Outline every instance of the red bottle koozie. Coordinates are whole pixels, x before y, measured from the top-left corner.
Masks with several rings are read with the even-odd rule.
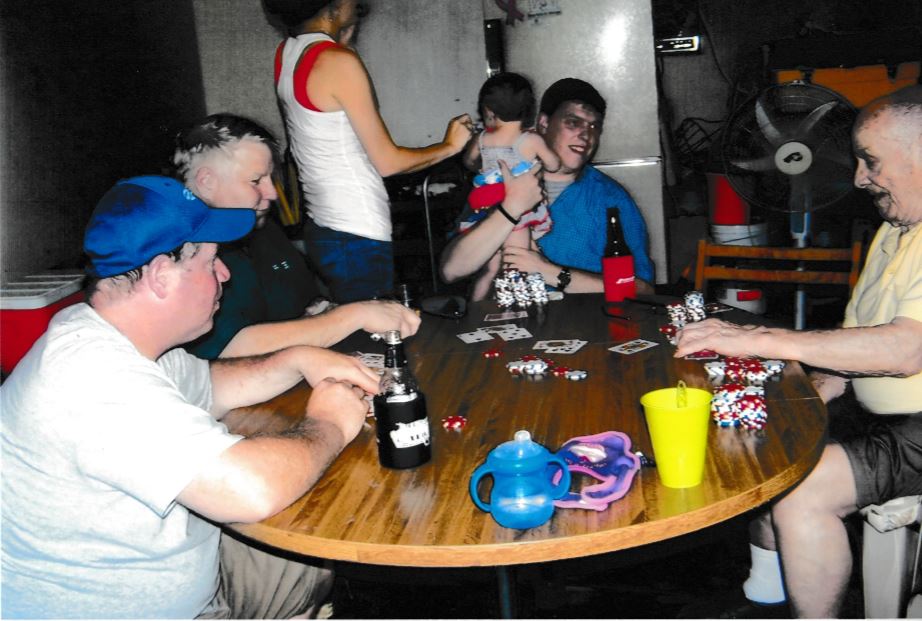
[[[636,290],[635,286],[634,265],[632,256],[602,257],[602,268],[604,291],[606,302],[619,302],[627,298],[635,297]]]

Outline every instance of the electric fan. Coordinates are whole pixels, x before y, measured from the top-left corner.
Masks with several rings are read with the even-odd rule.
[[[791,234],[797,247],[807,247],[810,234],[810,214],[839,200],[851,191],[855,161],[852,154],[851,131],[856,115],[854,107],[839,94],[820,86],[796,81],[769,87],[740,106],[733,114],[723,132],[722,152],[725,172],[730,183],[740,196],[751,204],[762,208],[790,213]],[[796,326],[802,329],[804,318],[804,296],[802,288],[798,288],[795,317]]]
[[[765,208],[798,214],[808,213],[834,203],[851,191],[854,162],[851,147],[851,130],[857,111],[843,98],[830,89],[797,81],[770,87],[745,103],[733,114],[723,133],[723,160],[728,179],[736,191],[751,204]]]

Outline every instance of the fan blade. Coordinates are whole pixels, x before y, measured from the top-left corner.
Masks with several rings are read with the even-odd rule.
[[[774,155],[766,155],[766,156],[759,158],[741,160],[731,159],[729,163],[734,166],[741,169],[756,172],[766,171],[775,169]]]
[[[809,113],[800,123],[797,129],[796,135],[802,139],[806,139],[810,137],[812,131],[820,120],[828,113],[838,105],[838,101],[830,101],[819,106]]]
[[[856,166],[854,158],[837,148],[822,148],[814,152],[815,159],[825,160],[840,166],[853,173]]]
[[[762,101],[761,95],[755,102],[755,114],[760,129],[765,137],[775,148],[786,142],[784,137],[770,117]]]

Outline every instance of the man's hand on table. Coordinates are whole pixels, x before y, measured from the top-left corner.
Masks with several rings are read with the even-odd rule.
[[[372,300],[371,301],[357,302],[351,304],[361,316],[360,321],[363,330],[370,333],[381,333],[391,330],[399,330],[403,339],[415,334],[421,322],[419,315],[396,301]]]
[[[359,388],[368,394],[377,394],[380,378],[376,372],[360,362],[357,358],[322,348],[310,347],[304,347],[305,354],[302,358],[300,368],[302,375],[309,384],[315,388],[325,379],[330,379],[346,383]]]
[[[741,357],[762,355],[753,339],[766,330],[762,327],[753,325],[738,325],[716,319],[708,319],[703,321],[689,324],[677,332],[677,348],[674,356],[680,358],[701,350],[711,350],[726,356],[736,356]]]
[[[354,439],[362,428],[368,411],[368,403],[365,399],[365,393],[361,388],[327,377],[319,382],[314,386],[306,406],[306,414],[311,420],[329,423],[339,429],[342,435],[342,446],[346,445]]]

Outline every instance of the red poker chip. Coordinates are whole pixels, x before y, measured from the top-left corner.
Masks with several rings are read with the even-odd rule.
[[[448,429],[455,430],[459,430],[465,427],[467,420],[464,416],[453,415],[442,419],[442,424],[443,428]]]
[[[482,356],[487,359],[492,359],[501,357],[502,353],[502,350],[495,348],[494,349],[490,349],[483,352]]]
[[[571,369],[565,366],[560,366],[551,368],[551,373],[556,377],[564,377]]]
[[[530,361],[534,361],[539,359],[539,357],[535,355],[530,354],[526,354],[526,355],[521,356],[521,360],[526,362]]]

